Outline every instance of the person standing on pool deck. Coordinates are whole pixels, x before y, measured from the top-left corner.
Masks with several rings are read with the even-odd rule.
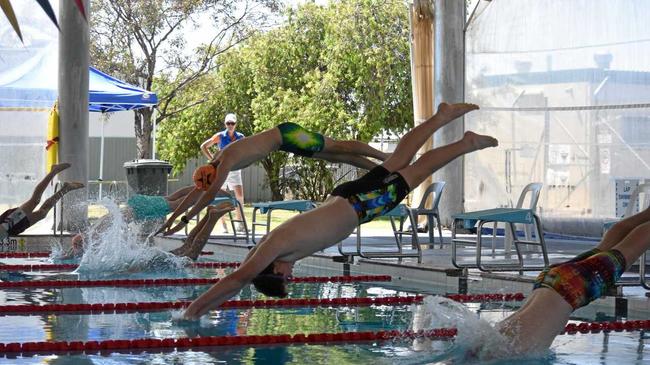
[[[282,297],[287,295],[286,284],[296,261],[333,245],[350,235],[359,224],[365,223],[391,210],[414,188],[435,171],[463,154],[498,145],[498,141],[492,137],[466,132],[462,139],[454,143],[428,151],[411,164],[413,158],[418,150],[434,132],[453,120],[479,107],[472,104],[449,104],[441,103],[435,115],[409,131],[400,141],[393,154],[381,164],[357,180],[342,184],[335,188],[326,201],[318,207],[289,219],[265,236],[251,252],[238,269],[221,280],[191,303],[184,313],[185,319],[196,319],[211,309],[215,308],[236,294],[250,282],[261,292],[268,295]]]
[[[21,233],[34,224],[46,217],[48,213],[61,198],[70,191],[82,188],[84,184],[77,182],[67,182],[63,183],[62,188],[56,192],[49,198],[45,200],[38,210],[35,209],[40,202],[44,191],[58,173],[70,167],[69,163],[61,163],[52,166],[51,170],[36,186],[29,200],[18,207],[9,209],[0,215],[0,241],[10,236],[15,236]]]
[[[200,148],[203,154],[208,160],[212,160],[213,156],[210,151],[209,148],[215,145],[222,150],[231,143],[243,139],[245,135],[235,130],[237,122],[236,114],[230,113],[226,115],[224,122],[226,129],[213,135],[212,137],[202,143]],[[241,173],[241,170],[234,170],[229,172],[222,188],[227,187],[228,190],[234,191],[236,198],[243,207],[244,203],[244,196]],[[226,233],[228,232],[225,220],[222,216],[221,221],[223,229]],[[239,222],[236,227],[237,231],[243,231],[245,227]],[[242,219],[240,210],[238,208],[235,213],[238,220]]]
[[[285,122],[276,127],[240,140],[230,144],[216,154],[210,163],[195,170],[193,178],[197,188],[205,191],[199,200],[175,227],[171,228],[176,218],[185,212],[193,204],[183,201],[157,233],[171,234],[181,229],[188,224],[189,220],[212,202],[216,193],[224,182],[230,171],[243,168],[264,158],[269,154],[275,151],[281,151],[290,152],[300,156],[318,158],[337,163],[347,163],[357,167],[369,170],[378,165],[363,156],[374,158],[383,161],[390,155],[378,150],[361,141],[341,141],[335,140],[318,133],[309,131],[292,122]]]

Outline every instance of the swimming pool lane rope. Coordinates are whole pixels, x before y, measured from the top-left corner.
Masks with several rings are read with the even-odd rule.
[[[194,349],[198,347],[245,346],[333,343],[372,342],[378,342],[402,339],[425,338],[441,340],[452,339],[457,333],[456,329],[450,328],[439,328],[419,331],[400,331],[396,330],[368,332],[316,333],[312,334],[276,335],[217,336],[211,336],[188,338],[143,339],[121,340],[87,341],[56,341],[48,342],[0,343],[0,353],[21,353],[25,355],[47,354],[62,352],[84,352],[89,355],[104,351],[117,352],[137,352],[146,351],[150,353],[155,352]]]
[[[105,351],[115,352],[136,353],[145,351],[149,353],[171,351],[181,351],[189,349],[217,347],[256,346],[333,343],[379,342],[403,339],[426,338],[434,340],[450,340],[457,335],[457,328],[439,328],[430,330],[410,331],[400,331],[396,330],[368,332],[318,333],[313,334],[277,335],[219,336],[211,336],[188,338],[142,339],[122,340],[86,341],[64,341],[9,343],[0,343],[0,354],[15,356],[21,352],[24,356],[41,354],[64,353],[70,352],[92,354],[101,353]],[[634,320],[630,321],[597,322],[576,324],[572,322],[565,327],[570,330],[562,333],[571,335],[579,333],[590,334],[602,332],[608,332],[637,331],[650,330],[650,320]]]
[[[48,271],[71,270],[75,270],[79,266],[76,264],[8,264],[4,265],[0,264],[0,271],[26,271],[30,272],[39,271]],[[239,266],[240,262],[196,262],[187,266],[195,268],[234,268]]]
[[[7,258],[46,258],[51,256],[51,252],[0,252],[0,259]],[[212,251],[202,251],[199,255],[212,255],[215,253]]]
[[[0,282],[0,289],[17,288],[50,288],[73,287],[102,287],[106,286],[113,287],[155,286],[190,285],[211,285],[218,282],[219,278],[163,278],[161,279],[120,279],[98,280],[46,280],[24,281],[10,281]],[[391,277],[387,275],[358,275],[356,276],[331,276],[293,277],[288,280],[293,283],[314,283],[337,282],[382,282],[391,281]]]
[[[0,305],[0,315],[15,315],[45,313],[92,313],[125,312],[160,311],[175,309],[182,309],[190,305],[191,301],[177,301],[173,302],[137,302],[115,303],[52,304],[34,305],[29,304],[19,305]],[[424,296],[417,295],[414,296],[362,297],[344,298],[300,298],[253,300],[234,300],[225,302],[220,309],[257,308],[304,307],[339,306],[401,305],[408,304],[418,304],[422,303]],[[447,295],[446,297],[460,302],[521,301],[525,296],[521,293],[510,293],[508,294],[484,294],[462,295]]]
[[[49,257],[51,253],[49,252],[0,252],[0,258],[45,258]]]
[[[224,303],[218,308],[223,309],[262,308],[299,307],[317,307],[326,306],[330,307],[351,306],[392,305],[418,304],[423,301],[424,296],[388,296],[390,297],[336,298],[298,298],[255,300],[232,300]],[[0,315],[48,313],[75,313],[84,312],[88,313],[125,312],[160,311],[176,309],[183,309],[189,306],[192,301],[176,301],[174,302],[108,303],[82,304],[56,304],[34,305],[0,305]]]

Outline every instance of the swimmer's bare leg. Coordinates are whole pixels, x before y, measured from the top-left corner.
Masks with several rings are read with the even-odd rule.
[[[198,232],[202,230],[206,223],[208,216],[207,214],[203,219],[201,219],[198,223],[190,232],[184,241],[183,245],[175,249],[170,251],[170,253],[180,256],[183,256],[185,252],[191,244],[191,243],[195,238],[197,236]]]
[[[205,217],[201,220],[200,229],[198,225],[193,231],[195,234],[187,239],[185,244],[186,248],[176,255],[188,257],[193,260],[197,259],[206,243],[216,223],[220,217],[235,208],[232,204],[227,203],[216,206],[210,206]]]
[[[322,152],[330,154],[342,154],[364,156],[375,158],[383,161],[387,159],[390,155],[374,148],[364,142],[353,140],[337,140],[324,136],[324,146]]]
[[[47,199],[45,201],[40,208],[32,213],[25,212],[29,220],[32,224],[44,218],[48,213],[61,198],[66,194],[71,191],[79,189],[84,187],[84,184],[77,182],[66,182],[62,184],[62,188]]]
[[[453,104],[441,103],[438,107],[438,112],[424,122],[413,128],[401,138],[395,150],[382,165],[388,172],[395,172],[408,166],[417,152],[431,135],[432,136],[435,131],[457,118],[473,110],[479,109],[477,105],[464,103]]]
[[[614,224],[605,234],[597,248],[604,251],[612,248],[620,242],[627,236],[629,235],[631,231],[642,224],[650,221],[650,207],[636,214],[626,218]]]
[[[183,198],[188,194],[195,188],[194,185],[190,185],[179,189],[174,192],[171,194],[165,197],[168,201],[173,201],[178,200]]]
[[[497,147],[498,141],[494,138],[489,136],[481,135],[467,131],[461,140],[445,146],[428,151],[412,164],[405,168],[398,170],[411,189],[417,186],[434,172],[461,155],[486,148],[491,147]]]
[[[20,208],[26,213],[31,213],[41,201],[42,195],[47,187],[52,181],[57,174],[66,169],[70,167],[70,163],[61,163],[59,164],[52,165],[51,170],[36,186],[29,200],[21,205]]]
[[[359,155],[342,154],[334,153],[322,152],[318,152],[313,155],[313,157],[336,163],[344,163],[360,168],[364,169],[369,170],[377,166],[377,163]]]

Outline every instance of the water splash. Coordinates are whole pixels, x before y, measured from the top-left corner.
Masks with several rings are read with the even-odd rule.
[[[185,257],[181,258],[155,247],[147,244],[145,239],[152,225],[131,221],[129,208],[120,209],[114,201],[104,198],[101,202],[108,211],[108,214],[97,221],[86,233],[84,243],[84,252],[76,272],[90,278],[112,276],[119,274],[162,272],[185,273],[184,269],[191,261]]]
[[[60,260],[66,255],[67,251],[58,238],[59,237],[52,237],[49,241],[49,243],[51,250],[49,259],[52,261],[53,260]]]
[[[408,364],[425,363],[429,364],[434,363],[448,364],[450,363],[467,364],[473,363],[478,364],[520,364],[530,362],[536,363],[545,362],[545,354],[534,359],[526,359],[516,356],[511,344],[511,340],[502,335],[495,327],[462,304],[441,296],[431,296],[424,299],[423,305],[415,306],[413,321],[413,330],[440,328],[457,328],[458,332],[453,342],[431,341],[424,339],[416,339],[413,344],[413,350],[419,353],[409,360]]]

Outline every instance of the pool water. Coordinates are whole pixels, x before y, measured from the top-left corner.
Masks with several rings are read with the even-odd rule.
[[[133,313],[6,315],[0,316],[0,342],[69,341],[151,338],[171,338],[205,336],[281,334],[421,329],[444,327],[436,319],[458,317],[457,313],[431,313],[432,307],[426,303],[415,305],[323,308],[234,309],[214,311],[200,321],[191,323],[172,321],[172,311]],[[360,344],[294,345],[210,348],[158,353],[145,352],[34,356],[23,357],[9,354],[0,357],[0,364],[310,364],[427,364],[450,360],[465,364],[458,341],[438,341],[398,339],[393,341]],[[614,332],[610,333],[567,335],[558,336],[548,356],[495,362],[499,364],[597,364],[619,364],[650,363],[650,351],[645,347],[647,332]],[[208,286],[169,286],[169,287],[17,289],[0,291],[0,304],[55,304],[175,301],[196,299]],[[373,297],[422,294],[422,290],[395,287],[390,283],[307,283],[290,285],[290,298]],[[511,313],[520,303],[465,304],[470,311],[489,322],[496,322]],[[0,272],[2,281],[79,278],[75,273],[34,273]],[[231,269],[190,269],[185,276],[210,277],[226,275]],[[295,272],[295,276],[340,275],[328,271],[302,268]],[[237,299],[254,299],[263,297],[250,288],[245,288]],[[45,262],[32,259],[2,260],[2,262],[32,264]],[[141,277],[170,277],[169,274],[137,274]],[[426,294],[445,294],[431,287]],[[122,277],[134,278],[134,274]]]

